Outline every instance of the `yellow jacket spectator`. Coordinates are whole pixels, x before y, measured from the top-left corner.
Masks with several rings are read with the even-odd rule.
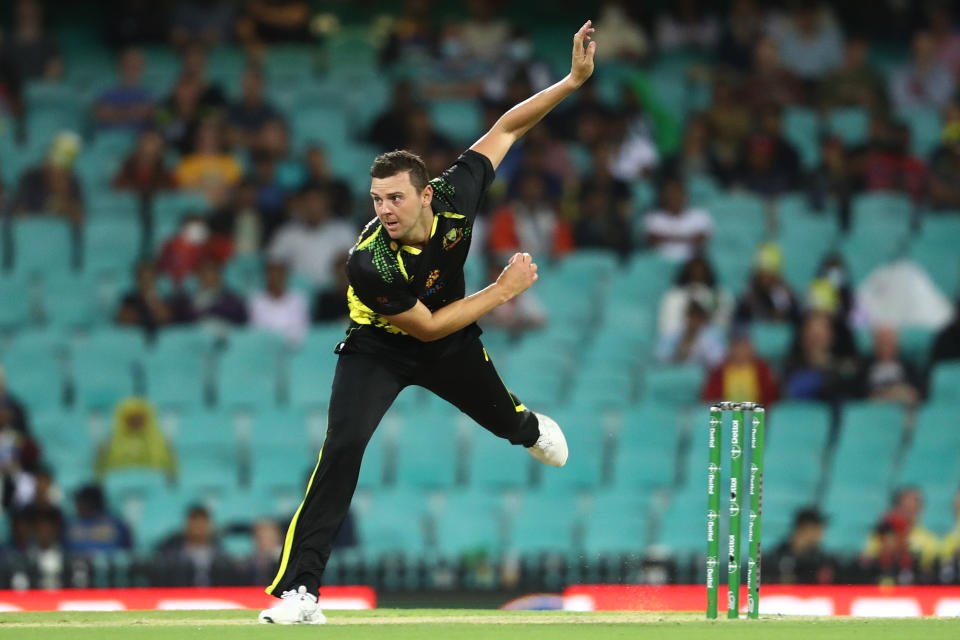
[[[923,500],[919,489],[910,487],[898,490],[894,496],[892,508],[882,517],[881,524],[886,524],[896,537],[898,546],[904,551],[913,555],[918,560],[920,571],[929,571],[935,563],[941,544],[937,536],[919,523],[919,515],[923,507]],[[874,558],[882,553],[880,537],[875,533],[868,539],[864,554],[868,558]]]
[[[221,125],[217,120],[206,120],[200,124],[196,136],[196,144],[194,150],[183,157],[175,171],[176,182],[180,187],[201,192],[213,201],[229,187],[239,182],[242,176],[242,168],[236,159],[223,148]]]
[[[156,413],[152,406],[143,398],[132,397],[121,401],[115,409],[113,432],[109,441],[102,446],[98,454],[96,471],[99,478],[113,470],[124,468],[149,468],[164,472],[171,478],[176,475],[176,465],[170,446],[159,429]]]

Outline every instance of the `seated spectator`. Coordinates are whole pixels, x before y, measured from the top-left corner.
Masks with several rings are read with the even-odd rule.
[[[918,403],[922,396],[922,383],[919,374],[911,364],[902,358],[899,352],[898,334],[894,328],[879,325],[873,332],[873,352],[861,366],[858,383],[860,396],[866,399],[881,401],[892,401],[910,405]]]
[[[36,80],[59,80],[63,74],[63,59],[59,47],[54,38],[47,33],[44,24],[44,8],[39,0],[17,0],[15,8],[15,26],[4,39],[4,47],[8,52],[19,77],[25,81]]]
[[[274,178],[279,187],[286,192],[294,190],[304,183],[304,166],[290,155],[290,136],[286,123],[280,118],[274,118],[266,121],[257,134],[252,153],[254,157],[261,155],[268,157],[273,164],[275,174]]]
[[[184,47],[181,54],[182,58],[181,77],[190,78],[197,88],[199,93],[198,100],[201,110],[207,115],[221,115],[220,111],[226,107],[227,103],[226,95],[220,84],[209,79],[206,49],[200,42],[193,42]]]
[[[724,24],[717,52],[717,59],[724,66],[741,73],[747,71],[751,63],[754,43],[762,37],[768,22],[766,13],[760,4],[749,0],[739,0],[731,4],[729,14],[724,17]]]
[[[592,148],[603,140],[608,119],[614,112],[599,95],[597,89],[598,83],[595,79],[585,82],[572,98],[568,106],[561,104],[552,117],[548,115],[547,122],[563,139],[576,141],[588,148]],[[524,81],[523,86],[518,86],[508,93],[505,103],[516,97],[522,100],[531,95],[529,84]],[[493,118],[497,118],[503,113],[503,109],[495,109]]]
[[[139,135],[136,148],[124,161],[112,181],[113,189],[134,191],[144,198],[149,198],[158,191],[176,188],[176,183],[172,172],[165,165],[165,145],[162,135],[155,130],[147,130]]]
[[[333,217],[328,193],[322,189],[307,185],[300,193],[295,217],[280,228],[270,245],[268,253],[271,260],[287,264],[294,272],[307,278],[317,288],[325,288],[334,281],[333,265],[352,248],[356,241],[357,231],[347,222]]]
[[[305,167],[306,171],[305,184],[323,189],[328,193],[330,200],[330,205],[335,216],[342,218],[349,218],[353,212],[352,194],[348,183],[344,180],[335,176],[330,170],[326,151],[322,146],[314,144],[307,147],[305,155]]]
[[[613,148],[610,155],[610,173],[620,180],[631,182],[649,176],[660,163],[660,153],[657,148],[653,120],[642,109],[634,90],[624,90],[624,102],[629,99],[633,104],[623,108],[607,121],[608,140],[613,141]]]
[[[0,506],[5,509],[19,507],[32,501],[36,490],[36,479],[34,475],[40,455],[38,445],[27,435],[14,426],[13,412],[4,407],[0,407]]]
[[[14,503],[17,508],[25,508],[32,507],[36,509],[59,509],[62,501],[62,492],[56,482],[52,471],[48,466],[35,464],[30,470],[30,477],[33,482],[26,482],[17,486],[17,492],[14,497]]]
[[[768,557],[764,557],[764,574],[770,576],[770,582],[784,584],[830,584],[834,582],[838,560],[823,550],[822,544],[825,522],[823,515],[815,508],[804,508],[796,512],[792,529],[789,535]]]
[[[227,151],[222,139],[222,126],[217,120],[204,120],[197,129],[195,147],[193,151],[181,159],[175,174],[177,182],[181,187],[201,192],[213,201],[220,199],[229,187],[238,183],[242,176],[242,169],[234,156]]]
[[[409,114],[415,105],[412,86],[408,81],[400,80],[393,84],[391,101],[386,110],[377,115],[366,135],[365,140],[380,149],[385,150],[400,149],[407,136],[406,130]]]
[[[248,312],[251,326],[277,333],[290,344],[299,345],[304,339],[309,328],[309,305],[303,294],[288,287],[288,266],[282,262],[271,261],[266,266],[266,290],[254,294],[250,300]]]
[[[518,296],[499,306],[479,320],[480,326],[484,328],[498,328],[513,336],[518,336],[528,331],[540,328],[546,325],[548,321],[547,311],[533,290],[529,290],[522,296]],[[487,267],[488,277],[495,281],[502,270],[502,264],[492,260]]]
[[[309,3],[302,0],[252,0],[247,2],[236,22],[236,37],[249,53],[255,56],[262,55],[265,47],[269,43],[292,42],[307,42],[311,40],[310,25],[311,11]]]
[[[747,289],[738,300],[734,314],[734,321],[738,323],[753,322],[795,322],[799,317],[799,306],[792,290],[781,276],[782,254],[778,246],[771,243],[766,243],[759,246],[754,259],[754,267]]]
[[[644,224],[647,244],[654,248],[660,255],[678,261],[686,261],[704,248],[712,235],[714,224],[712,218],[706,210],[688,205],[684,183],[677,177],[667,177],[661,183],[659,195],[659,208],[646,214]]]
[[[211,586],[213,582],[213,573],[216,565],[227,560],[216,536],[210,512],[203,506],[196,503],[187,510],[183,531],[173,536],[161,544],[158,550],[159,557],[163,564],[173,569],[186,569],[188,575],[183,577],[190,586]]]
[[[844,314],[844,308],[841,301],[841,293],[830,280],[825,277],[819,277],[811,282],[808,292],[804,313],[819,312],[828,314],[831,320],[834,336],[834,346],[832,351],[835,356],[842,359],[857,359],[859,355],[855,337],[847,318]]]
[[[66,559],[64,555],[63,538],[64,519],[60,508],[49,507],[28,508],[32,534],[26,556],[33,570],[31,574],[36,577],[36,582],[30,585],[34,588],[49,590],[63,589],[66,585],[65,575],[67,568]]]
[[[960,489],[954,495],[953,503],[954,527],[943,539],[941,553],[941,572],[945,569],[954,576],[960,575]]]
[[[247,561],[246,574],[249,584],[267,584],[271,582],[276,574],[283,547],[283,536],[280,528],[275,521],[266,519],[255,521],[250,532],[253,542],[253,553]]]
[[[896,327],[912,326],[939,329],[950,322],[954,312],[952,303],[939,289],[926,270],[921,264],[905,257],[891,262],[882,263],[869,272],[857,288],[859,301],[872,325],[884,324]]]
[[[157,267],[160,272],[170,277],[174,285],[178,285],[189,275],[193,274],[202,262],[211,259],[223,264],[231,256],[231,248],[229,238],[212,233],[205,218],[197,214],[186,214],[182,220],[178,232],[164,243],[157,262]]]
[[[706,257],[698,255],[685,262],[679,269],[673,286],[662,297],[659,304],[658,319],[658,334],[663,335],[677,332],[682,329],[687,308],[691,300],[696,300],[711,313],[711,323],[722,329],[726,328],[729,324],[733,308],[733,297],[718,284],[713,266]]]
[[[228,129],[228,134],[232,144],[245,148],[251,148],[255,142],[258,132],[268,120],[282,117],[277,109],[267,101],[264,92],[264,78],[262,72],[254,67],[248,67],[243,74],[241,81],[241,98],[229,105],[226,112],[226,122]]]
[[[779,393],[778,384],[767,362],[757,357],[749,334],[745,329],[734,333],[731,338],[726,360],[710,373],[702,394],[702,399],[707,402],[722,401],[749,402],[759,403],[768,407],[776,401]]]
[[[288,195],[278,178],[278,168],[276,162],[272,156],[264,152],[256,152],[251,155],[250,161],[253,166],[248,178],[256,187],[257,192],[256,199],[257,206],[264,216],[275,219],[282,219],[286,217],[288,202]]]
[[[21,215],[25,214],[46,213],[62,217],[76,225],[82,223],[84,216],[84,202],[82,188],[72,168],[80,148],[80,138],[72,132],[61,132],[55,136],[49,148],[43,164],[26,170],[20,177],[12,205],[13,213]]]
[[[714,175],[722,185],[727,186],[731,183],[741,161],[742,149],[754,126],[753,117],[746,102],[738,97],[732,78],[719,73],[713,84],[712,101],[705,115],[707,125],[711,134],[710,138],[711,161]]]
[[[521,26],[513,26],[506,44],[498,53],[492,68],[486,72],[482,82],[482,99],[488,104],[498,104],[498,115],[510,107],[503,102],[509,100],[508,93],[511,80],[519,78],[535,92],[547,88],[553,81],[553,75],[550,65],[538,56],[529,32]]]
[[[886,94],[883,77],[869,66],[869,42],[861,37],[850,37],[845,44],[842,64],[825,77],[818,90],[818,103],[823,110],[852,107],[861,107],[871,112],[886,108]]]
[[[721,36],[721,26],[717,16],[707,12],[706,7],[692,0],[682,0],[669,6],[665,6],[663,11],[657,16],[655,34],[658,51],[685,50],[700,50],[706,52],[713,52]]]
[[[915,109],[941,109],[951,98],[955,88],[955,80],[951,71],[938,60],[935,42],[930,31],[918,31],[914,33],[912,44],[912,56],[910,62],[889,76],[888,87],[891,105],[895,111],[902,114]]]
[[[424,61],[437,54],[439,39],[439,28],[431,7],[431,3],[423,0],[403,3],[404,13],[397,18],[389,28],[378,55],[379,64],[383,68],[413,60]]]
[[[558,259],[573,249],[572,231],[568,222],[561,217],[559,212],[547,196],[545,179],[541,174],[529,172],[519,175],[516,197],[502,205],[491,214],[488,235],[488,247],[495,260],[506,259],[514,253],[520,251],[529,253],[539,259]]]
[[[192,151],[196,136],[196,132],[200,122],[215,116],[215,111],[201,103],[202,87],[196,77],[184,74],[175,83],[170,95],[155,108],[154,125],[161,133],[167,145],[183,154],[188,154]]]
[[[246,179],[230,190],[226,199],[214,208],[208,222],[212,232],[230,239],[234,256],[247,256],[257,253],[283,221],[266,215],[257,207],[257,187],[251,179]]]
[[[189,317],[191,321],[211,321],[235,325],[242,325],[247,323],[247,311],[245,301],[224,284],[221,271],[221,262],[212,256],[207,256],[198,263],[196,270],[197,279],[196,287],[188,291],[181,291],[177,297],[175,305],[185,308],[183,315]]]
[[[143,129],[152,118],[154,101],[149,91],[141,84],[144,65],[144,56],[140,49],[131,47],[120,53],[119,68],[120,83],[101,94],[94,105],[94,117],[97,127],[101,130],[119,130],[138,131]]]
[[[710,317],[706,309],[696,301],[692,300],[688,305],[683,329],[677,332],[661,336],[656,347],[656,355],[658,362],[665,364],[697,364],[709,370],[720,365],[724,358],[724,342],[721,331],[710,322]]]
[[[155,265],[149,261],[145,261],[138,264],[135,269],[135,276],[136,284],[135,289],[125,294],[121,301],[115,316],[115,323],[125,326],[135,326],[143,328],[148,334],[152,334],[161,327],[179,321],[171,304],[159,291],[157,287]]]
[[[720,168],[713,147],[713,137],[709,120],[704,114],[693,114],[688,117],[683,130],[683,138],[678,150],[666,159],[661,166],[664,175],[675,175],[685,180],[697,176],[716,177],[720,180]],[[727,181],[731,176],[726,176]]]
[[[629,213],[618,207],[610,191],[601,187],[593,187],[581,192],[579,207],[580,216],[574,227],[573,233],[574,243],[578,248],[585,249],[589,248],[615,251],[621,258],[626,259],[633,249],[632,220]]]
[[[647,36],[639,22],[627,10],[633,3],[619,2],[606,2],[602,6],[595,25],[599,33],[604,33],[604,47],[598,47],[597,54],[597,60],[615,60],[631,62],[638,62],[646,56],[649,50],[649,42]]]
[[[0,114],[7,114],[13,117],[13,132],[18,142],[22,142],[25,135],[25,102],[23,92],[23,81],[9,51],[0,42]]]
[[[782,136],[782,112],[780,106],[770,105],[765,109],[761,118],[761,130],[748,138],[744,157],[734,182],[765,198],[774,198],[786,191],[795,189],[799,184],[801,172],[799,155],[795,148]]]
[[[855,192],[859,190],[859,179],[856,174],[853,162],[841,138],[832,134],[824,138],[820,145],[820,164],[807,175],[806,182],[806,191],[812,208],[819,212],[826,210],[829,205],[834,204],[837,210],[840,228],[845,232],[849,231],[851,220],[851,201]]]
[[[817,81],[841,64],[843,35],[832,12],[824,7],[813,4],[797,4],[789,16],[773,25],[772,31],[785,67],[805,81]]]
[[[831,319],[827,313],[810,313],[804,320],[796,332],[784,369],[782,394],[785,399],[798,400],[815,400],[827,402],[836,401],[849,395],[850,379],[855,371],[855,364],[841,360],[833,355],[834,338]]]
[[[601,142],[591,147],[591,157],[590,172],[582,177],[580,188],[582,193],[595,189],[603,190],[609,192],[615,209],[624,217],[633,216],[632,195],[629,183],[615,177],[610,170],[612,147],[608,142]],[[573,179],[579,177],[574,174]]]
[[[942,361],[960,360],[960,298],[957,299],[955,309],[952,321],[941,329],[937,334],[932,346],[930,356],[931,367]]]
[[[111,471],[119,469],[136,468],[152,469],[163,472],[172,480],[176,474],[176,464],[171,447],[161,432],[155,409],[146,399],[138,397],[130,397],[119,402],[115,409],[112,433],[109,439],[101,445],[98,451],[96,463],[96,473],[99,479]]]
[[[887,127],[886,135],[880,144],[869,144],[864,153],[860,154],[859,162],[863,187],[868,190],[899,191],[910,195],[914,201],[919,203],[925,195],[928,181],[927,163],[910,152],[910,128],[903,124],[892,124]]]
[[[192,0],[176,3],[171,16],[169,38],[173,46],[183,49],[193,46],[214,46],[224,44],[230,41],[233,35],[236,12],[235,4],[225,0]]]
[[[12,428],[29,436],[30,426],[28,413],[21,399],[11,391],[9,387],[6,372],[2,364],[0,364],[0,410],[5,409],[10,412],[10,417]]]
[[[940,549],[938,537],[920,523],[920,514],[923,508],[923,497],[919,489],[914,487],[902,487],[893,494],[891,507],[881,518],[873,535],[869,538],[862,558],[881,580],[890,579],[897,583],[912,583],[916,578],[916,570],[929,576]]]
[[[437,131],[431,120],[429,112],[424,107],[415,106],[408,113],[404,130],[405,134],[400,148],[409,150],[423,157],[428,157],[435,149],[443,149],[448,150],[453,149],[453,144],[444,135]]]
[[[752,70],[741,83],[738,89],[738,99],[745,101],[747,108],[753,113],[759,113],[770,105],[782,107],[807,103],[806,85],[793,73],[783,65],[779,49],[775,41],[767,36],[757,41],[754,49]]]
[[[952,101],[944,110],[944,122],[941,139],[942,143],[933,153],[930,164],[930,179],[928,187],[929,203],[934,209],[949,210],[960,209],[960,102]]]
[[[349,282],[346,271],[347,255],[345,252],[333,264],[333,281],[329,286],[318,291],[314,303],[311,317],[314,323],[332,322],[342,320],[349,316],[349,310],[347,302],[347,293],[349,286]]]
[[[89,484],[77,489],[74,493],[75,516],[68,520],[66,532],[67,547],[71,552],[83,554],[130,550],[133,544],[130,529],[121,519],[109,512],[103,492],[99,485]]]
[[[938,59],[955,75],[960,69],[960,37],[955,26],[954,16],[950,6],[938,4],[934,4],[927,7],[931,35],[934,41]]]

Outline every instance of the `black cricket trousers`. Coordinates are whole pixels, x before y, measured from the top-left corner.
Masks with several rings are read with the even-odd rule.
[[[316,595],[337,532],[346,516],[357,484],[363,453],[378,424],[400,391],[408,385],[419,385],[448,401],[489,431],[515,445],[532,446],[539,436],[538,419],[505,388],[478,336],[469,338],[461,348],[436,358],[413,357],[401,350],[364,348],[372,344],[371,337],[382,332],[371,327],[361,327],[341,345],[332,388],[326,437],[303,501],[288,526],[277,576],[266,592],[276,596],[302,585]]]

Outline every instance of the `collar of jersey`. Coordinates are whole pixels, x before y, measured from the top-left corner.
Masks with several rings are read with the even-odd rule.
[[[406,245],[399,245],[400,250],[405,251],[414,255],[419,255],[422,251],[421,249],[414,247]],[[433,218],[432,228],[430,234],[430,238],[434,237],[438,224],[439,216],[435,214]]]

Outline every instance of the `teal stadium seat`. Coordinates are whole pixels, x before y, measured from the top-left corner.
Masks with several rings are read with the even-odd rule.
[[[706,494],[706,453],[700,475],[683,490],[673,495],[669,505],[661,518],[655,544],[665,548],[675,554],[684,554],[701,553],[705,550],[706,542],[707,501]],[[725,480],[721,486],[728,486],[729,480]],[[722,510],[727,500],[721,502]],[[726,523],[726,518],[721,518],[722,523]]]
[[[209,362],[212,345],[208,335],[201,329],[193,328],[184,329],[174,328],[169,336],[163,332],[152,350],[143,357],[144,373],[147,395],[155,405],[165,408],[176,408],[182,410],[194,410],[206,405],[208,396]]]
[[[839,438],[833,453],[831,482],[837,486],[869,485],[881,488],[889,487],[894,460],[902,440],[904,419],[902,407],[894,404],[850,403],[844,409]]]
[[[444,506],[436,516],[436,537],[437,547],[443,557],[454,559],[466,554],[481,553],[488,557],[496,557],[505,547],[504,532],[504,521],[505,515],[501,498],[496,492],[477,490],[449,492],[445,497]]]
[[[926,490],[937,489],[955,490],[960,484],[960,430],[956,429],[955,406],[950,404],[928,404],[919,413],[914,432],[912,444],[899,471],[899,485],[919,485]]]
[[[96,324],[102,319],[98,303],[98,295],[96,283],[90,279],[78,274],[52,274],[45,278],[42,287],[42,303],[44,322],[46,326],[63,330],[84,329]]]
[[[803,166],[808,169],[814,168],[819,161],[819,122],[816,113],[809,109],[800,107],[788,107],[784,110],[783,119],[783,136],[798,149]]]
[[[928,214],[924,220],[920,233],[912,240],[910,257],[922,265],[942,292],[949,297],[960,292],[960,256],[956,253],[955,239],[960,236],[960,212],[945,212],[936,214]]]
[[[72,267],[73,248],[69,224],[63,219],[44,216],[17,219],[12,223],[14,252],[14,273],[25,276],[37,274],[63,273],[69,271]]]
[[[642,392],[642,401],[648,403],[661,403],[681,409],[697,404],[704,381],[704,372],[702,368],[696,365],[668,365],[664,366],[652,366],[645,371]]]
[[[0,329],[8,330],[21,328],[27,325],[31,318],[31,312],[29,290],[26,282],[22,279],[13,277],[7,273],[0,277],[0,298],[3,302],[0,306]]]
[[[63,369],[60,358],[62,341],[54,339],[51,332],[31,332],[20,332],[13,343],[0,354],[0,361],[3,365],[9,386],[33,412],[60,408],[64,400]]]
[[[130,272],[137,261],[140,253],[140,224],[135,217],[117,218],[108,221],[93,219],[86,221],[83,230],[83,267],[86,274],[106,272],[126,274]]]
[[[960,403],[960,362],[953,361],[939,362],[934,369],[931,377],[930,392],[930,400],[940,403]]]
[[[863,144],[867,138],[870,117],[866,109],[855,107],[834,109],[827,114],[827,127],[832,134],[837,135],[844,141],[847,146],[857,146]]]
[[[432,101],[429,108],[431,120],[438,131],[453,141],[465,143],[472,143],[481,134],[482,120],[481,108],[476,100],[443,99]]]
[[[469,447],[468,480],[470,486],[475,489],[489,489],[509,487],[524,487],[530,483],[532,465],[535,461],[527,452],[494,435],[486,430],[478,426],[469,430]]]
[[[87,339],[72,348],[70,362],[75,404],[78,408],[111,411],[119,400],[134,393],[134,380],[135,370],[143,356],[143,338],[139,330],[131,329],[110,328],[101,332],[90,334]]]
[[[408,417],[400,427],[397,442],[398,449],[396,458],[397,468],[396,481],[398,488],[441,488],[453,486],[457,481],[458,451],[458,423],[453,414]]]
[[[619,432],[614,468],[615,486],[626,492],[634,492],[673,486],[677,478],[677,457],[679,450],[679,436],[681,429],[680,412],[666,405],[646,404],[624,413],[622,426]]]
[[[936,109],[915,108],[900,114],[901,120],[905,122],[910,129],[911,137],[911,150],[919,157],[926,158],[934,152],[942,140],[942,124],[940,115]]]
[[[824,547],[838,553],[858,553],[862,551],[876,521],[888,505],[888,494],[883,488],[869,484],[847,484],[834,480],[827,493],[823,508],[828,521],[824,538]]]
[[[634,490],[621,492],[602,492],[594,495],[592,508],[584,522],[584,551],[588,557],[614,556],[629,554],[638,554],[644,551],[649,543],[649,504],[645,495]]]
[[[759,322],[752,325],[750,332],[756,353],[776,368],[781,363],[785,360],[788,355],[793,336],[793,329],[788,323]]]
[[[509,524],[508,551],[525,555],[535,555],[546,553],[568,554],[575,549],[575,525],[583,519],[578,517],[576,506],[578,501],[576,491],[549,490],[540,492],[531,491],[524,494],[522,505],[508,520]]]
[[[426,530],[428,521],[426,496],[421,492],[400,488],[393,490],[378,491],[353,502],[358,526],[361,549],[368,558],[374,559],[383,555],[417,557],[427,550],[426,543]]]
[[[218,359],[216,375],[217,401],[220,407],[241,407],[266,408],[275,406],[277,402],[279,361],[283,346],[282,339],[277,335],[269,332],[250,329],[237,330],[231,334],[228,346]]]

